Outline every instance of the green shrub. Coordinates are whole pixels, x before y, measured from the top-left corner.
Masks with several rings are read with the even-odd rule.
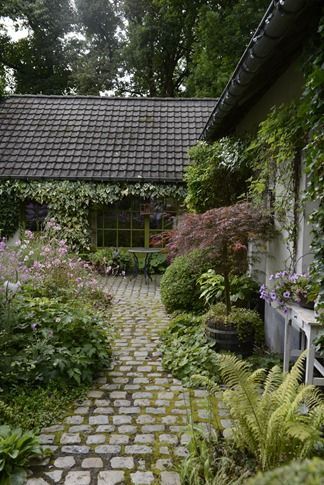
[[[201,323],[201,318],[190,314],[182,314],[177,316],[171,321],[169,327],[162,333],[162,343],[163,365],[169,371],[176,377],[182,380],[186,383],[190,382],[191,376],[198,373],[217,380],[218,371],[217,360],[217,355],[212,348],[212,345],[207,341],[204,330]]]
[[[293,462],[285,466],[283,466],[267,472],[263,474],[259,473],[253,478],[249,479],[246,483],[246,485],[281,485],[285,483],[288,485],[322,485],[324,477],[324,460],[317,458],[313,458],[313,459],[300,462]]]
[[[251,308],[255,307],[256,302],[259,300],[259,286],[250,276],[243,274],[245,275],[235,275],[230,277],[230,301],[236,305]],[[216,273],[215,270],[210,269],[205,273],[204,273],[199,277],[198,281],[201,291],[200,298],[204,299],[206,305],[209,305],[221,302],[225,302],[225,290],[224,277],[221,275]]]
[[[202,311],[204,306],[203,301],[199,298],[200,292],[197,280],[201,274],[207,271],[211,265],[211,260],[201,250],[196,250],[184,256],[176,257],[172,263],[167,269],[161,280],[161,299],[168,312],[181,311]]]
[[[13,429],[8,426],[0,426],[0,483],[3,485],[23,485],[26,481],[27,476],[25,468],[27,467],[31,459],[37,457],[41,457],[43,453],[40,447],[39,441],[31,432],[23,432],[20,428]]]
[[[0,364],[0,385],[4,387],[22,384],[38,385],[55,380],[78,383],[90,382],[95,372],[108,363],[110,352],[106,328],[107,322],[101,317],[99,313],[79,301],[65,303],[59,299],[40,297],[28,298],[22,294],[20,298],[16,298],[14,309],[15,313],[13,321],[10,326],[1,330],[0,351],[2,358]]]

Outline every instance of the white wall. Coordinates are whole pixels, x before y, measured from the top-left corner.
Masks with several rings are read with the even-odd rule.
[[[310,252],[311,236],[311,228],[307,221],[309,216],[313,209],[312,204],[306,204],[299,215],[297,244],[295,261],[291,260],[292,245],[287,246],[287,234],[277,222],[274,223],[279,234],[263,246],[250,245],[249,254],[252,259],[250,266],[250,272],[260,284],[264,283],[269,285],[269,275],[290,267],[299,272],[306,272],[312,260]],[[292,63],[264,95],[248,112],[237,126],[236,130],[238,135],[246,133],[255,133],[260,122],[266,118],[272,107],[289,102],[300,96],[303,88],[303,77],[298,61]],[[273,351],[283,353],[284,318],[280,312],[266,303],[265,308],[265,332],[267,345]],[[306,187],[306,177],[303,162],[301,162],[300,170],[299,197],[302,198]],[[280,194],[285,194],[285,187],[276,186],[276,191]],[[295,344],[298,344],[298,336],[295,334]],[[289,216],[293,218],[293,210]],[[291,205],[293,209],[293,199]]]

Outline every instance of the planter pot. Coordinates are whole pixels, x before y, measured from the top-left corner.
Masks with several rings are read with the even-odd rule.
[[[247,339],[243,341],[239,339],[237,331],[235,327],[231,326],[223,326],[220,322],[213,319],[209,319],[206,323],[206,334],[209,340],[215,343],[215,351],[228,351],[241,354],[244,358],[245,357],[252,354],[253,350],[254,339],[252,337]]]
[[[314,308],[315,302],[309,302],[305,300],[306,301],[302,301],[298,302],[299,306],[306,309],[314,310]]]

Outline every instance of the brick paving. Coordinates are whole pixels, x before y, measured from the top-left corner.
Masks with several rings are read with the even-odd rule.
[[[106,289],[114,294],[111,320],[116,330],[116,336],[113,346],[113,361],[109,370],[102,372],[84,401],[77,404],[72,412],[60,423],[42,430],[41,440],[45,447],[53,449],[53,455],[47,464],[42,466],[26,484],[33,485],[59,484],[72,485],[113,485],[117,484],[134,485],[180,485],[180,478],[173,465],[187,455],[186,445],[189,439],[186,428],[190,418],[189,394],[179,381],[163,371],[159,346],[159,332],[168,325],[168,318],[160,301],[158,278],[147,286],[141,277],[133,279],[117,277],[106,279]],[[199,421],[208,423],[205,391],[193,391]]]

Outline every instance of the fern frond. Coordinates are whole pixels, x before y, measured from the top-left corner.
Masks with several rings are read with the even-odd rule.
[[[272,367],[267,376],[265,381],[264,386],[263,396],[265,396],[277,389],[282,383],[283,381],[283,375],[282,371],[280,367],[276,365]]]
[[[278,388],[276,392],[277,396],[283,400],[287,402],[291,401],[293,396],[295,396],[301,381],[303,373],[303,368],[306,357],[306,350],[298,358],[289,373],[285,374],[282,384]]]
[[[260,368],[258,369],[257,369],[248,377],[248,381],[259,385],[263,382],[265,378],[267,373],[266,369]]]
[[[209,378],[201,375],[196,374],[191,377],[193,384],[203,388],[207,389],[210,394],[214,395],[217,393],[222,391],[218,384],[213,381]]]

